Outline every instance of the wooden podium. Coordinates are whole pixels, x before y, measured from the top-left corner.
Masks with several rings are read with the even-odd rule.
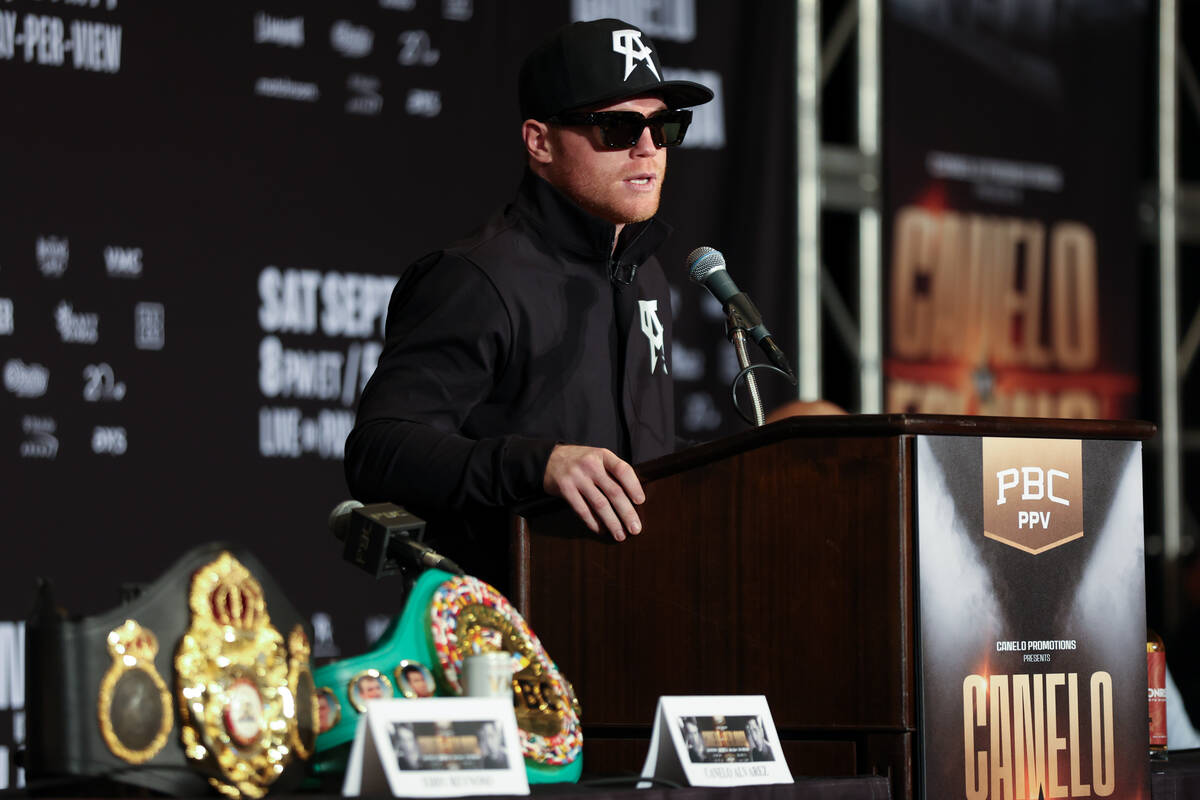
[[[904,415],[793,418],[684,451],[638,466],[648,498],[641,511],[645,532],[621,544],[589,532],[561,502],[525,508],[514,523],[514,599],[580,697],[585,725],[585,769],[590,773],[638,772],[644,759],[659,695],[766,694],[794,775],[890,774],[893,798],[916,797],[914,760],[918,733],[914,457],[916,435],[1144,440],[1155,432],[1149,423]]]

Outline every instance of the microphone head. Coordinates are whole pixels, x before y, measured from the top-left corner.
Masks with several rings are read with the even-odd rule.
[[[355,509],[362,508],[364,504],[356,500],[345,500],[338,504],[331,512],[328,519],[328,527],[335,535],[340,540],[344,540],[346,535],[350,515]]]
[[[692,281],[704,284],[710,273],[720,270],[724,270],[726,266],[724,258],[720,251],[710,247],[698,247],[689,254],[686,261],[689,271],[689,276]]]

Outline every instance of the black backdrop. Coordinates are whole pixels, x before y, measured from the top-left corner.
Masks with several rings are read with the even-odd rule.
[[[372,581],[342,562],[324,518],[346,494],[340,456],[356,398],[380,339],[379,303],[404,264],[470,230],[512,195],[523,165],[514,77],[521,58],[547,31],[574,18],[619,15],[644,26],[667,64],[715,86],[718,100],[698,113],[688,146],[672,152],[662,214],[677,230],[661,255],[675,290],[676,342],[673,360],[682,434],[703,440],[741,429],[725,391],[732,356],[711,301],[685,279],[684,256],[697,245],[717,246],[785,343],[793,340],[791,245],[793,238],[792,18],[782,5],[713,0],[481,2],[466,0],[377,0],[373,2],[146,3],[82,0],[78,2],[8,2],[0,7],[0,188],[0,359],[4,372],[0,437],[6,543],[0,594],[0,619],[21,620],[31,605],[35,575],[53,579],[60,604],[77,614],[114,606],[120,583],[150,580],[189,546],[216,538],[244,543],[260,557],[300,609],[332,623],[333,641],[318,641],[318,655],[352,654],[366,645],[365,617],[396,613],[398,586]]]

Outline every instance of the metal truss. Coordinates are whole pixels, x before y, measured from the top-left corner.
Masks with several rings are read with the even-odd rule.
[[[880,176],[880,0],[845,0],[826,36],[821,37],[821,0],[797,0],[797,180],[798,349],[800,366],[799,398],[809,401],[822,397],[822,355],[821,324],[822,312],[828,313],[842,344],[858,366],[859,413],[879,413],[883,407],[882,356]],[[846,211],[858,214],[858,319],[830,280],[822,260],[820,236],[822,210]],[[853,144],[824,143],[821,137],[821,100],[830,76],[852,41],[857,43],[857,141]]]

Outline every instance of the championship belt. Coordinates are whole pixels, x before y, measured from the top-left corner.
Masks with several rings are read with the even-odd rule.
[[[518,611],[495,588],[473,577],[456,577],[439,570],[428,570],[417,580],[400,615],[396,617],[369,652],[314,669],[321,716],[314,771],[327,774],[343,771],[360,715],[365,708],[364,693],[377,697],[427,697],[413,690],[413,684],[424,685],[422,671],[433,678],[429,686],[437,696],[458,696],[464,693],[460,682],[464,655],[486,652],[507,652],[512,656],[514,707],[530,784],[577,781],[582,770],[582,732],[579,703],[573,690]]]
[[[86,785],[101,781],[115,781],[173,795],[198,795],[210,787],[231,798],[260,798],[273,788],[297,786],[315,746],[317,702],[309,661],[310,648],[304,622],[258,562],[247,552],[214,543],[192,550],[132,600],[111,611],[74,621],[63,620],[45,586],[27,630],[27,767],[30,785],[48,778]],[[80,704],[95,710],[81,715]]]

